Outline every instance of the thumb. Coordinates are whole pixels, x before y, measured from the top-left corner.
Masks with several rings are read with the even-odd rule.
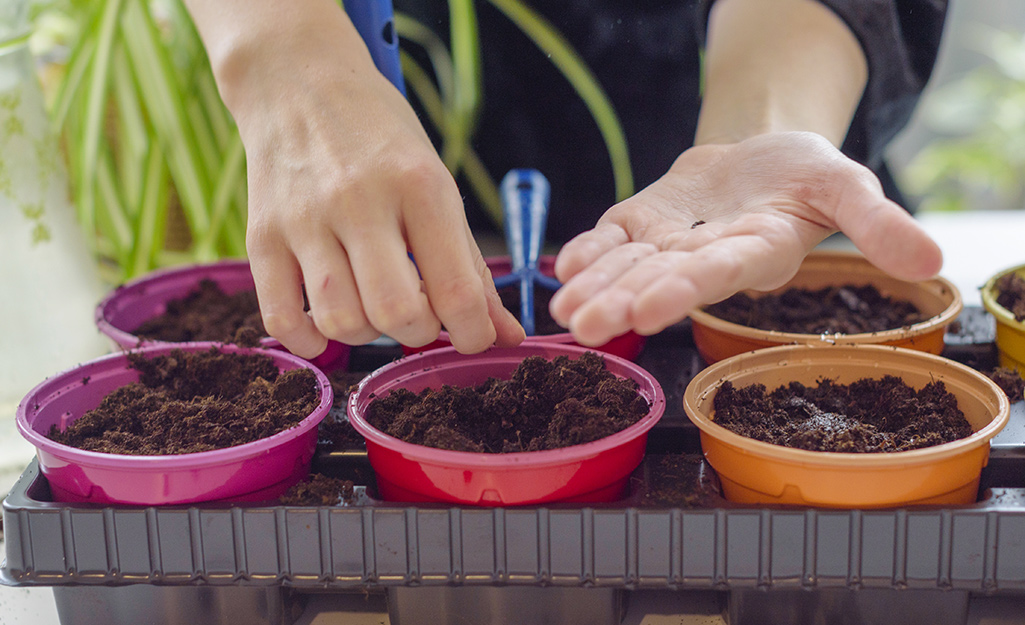
[[[849,164],[858,170],[848,174],[848,180],[841,194],[836,197],[835,205],[822,208],[824,213],[833,215],[836,225],[866,257],[874,265],[896,278],[912,281],[924,280],[935,276],[941,270],[943,259],[939,246],[904,208],[885,197],[877,179],[870,171],[853,162]]]

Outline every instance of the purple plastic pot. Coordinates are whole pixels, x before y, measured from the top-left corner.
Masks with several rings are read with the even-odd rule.
[[[142,323],[165,312],[169,301],[183,298],[198,288],[201,281],[207,279],[214,281],[227,294],[256,290],[248,260],[223,260],[215,263],[192,265],[155,271],[114,289],[100,302],[95,311],[95,322],[101,333],[109,337],[122,349],[130,349],[144,345],[165,345],[173,343],[162,341],[144,340],[133,333]],[[324,352],[311,360],[316,366],[333,370],[346,368],[350,350],[348,345],[331,340]],[[260,341],[263,347],[286,351],[279,341],[271,337],[265,337]]]
[[[193,351],[205,351],[216,345],[224,352],[263,353],[273,358],[281,371],[307,367],[316,373],[321,395],[317,408],[296,426],[267,438],[233,447],[189,454],[154,456],[133,456],[87,451],[58,443],[45,436],[53,424],[64,428],[86,412],[97,407],[105,396],[117,388],[138,380],[139,372],[129,367],[126,353],[111,354],[83,364],[52,377],[37,386],[23,399],[16,412],[16,424],[22,435],[36,447],[40,469],[48,481],[55,501],[148,505],[184,504],[205,501],[261,501],[275,498],[308,475],[317,440],[317,425],[327,414],[333,402],[332,388],[325,375],[305,360],[283,351],[260,348],[244,348],[207,342],[147,346],[133,351],[151,357],[166,354],[177,348]]]
[[[532,343],[509,349],[492,349],[477,355],[463,355],[448,347],[409,356],[378,369],[362,381],[347,403],[350,422],[366,439],[369,460],[376,474],[379,491],[385,500],[410,502],[433,501],[492,506],[511,506],[559,501],[570,502],[613,501],[622,495],[630,474],[643,459],[648,432],[665,412],[665,396],[655,377],[627,359],[605,353],[606,367],[617,376],[634,379],[651,408],[648,414],[632,426],[598,441],[553,450],[499,454],[449,451],[408,443],[388,435],[370,425],[362,416],[372,400],[402,387],[416,393],[425,388],[439,388],[443,385],[474,386],[491,377],[506,379],[527,356],[539,355],[550,359],[563,354],[575,359],[588,350],[574,345]]]

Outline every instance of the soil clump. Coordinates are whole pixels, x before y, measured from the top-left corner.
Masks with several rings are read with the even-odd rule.
[[[622,430],[635,423],[649,412],[649,404],[638,392],[635,381],[618,377],[606,369],[603,357],[593,352],[587,352],[576,359],[560,356],[550,360],[535,355],[524,359],[507,381],[492,378],[474,387],[457,387],[446,385],[438,389],[424,389],[419,394],[401,388],[369,403],[366,417],[369,423],[381,431],[407,442],[447,450],[493,453],[508,453],[554,449],[594,441]]]
[[[720,504],[721,500],[716,479],[700,453],[654,455],[645,461],[649,466],[643,485],[642,505],[689,507],[714,507]]]
[[[1004,275],[999,278],[995,284],[998,294],[996,302],[1011,313],[1018,322],[1025,321],[1025,278],[1016,273],[1012,272]]]
[[[333,506],[354,501],[354,483],[350,480],[329,477],[319,473],[312,474],[306,479],[291,487],[279,500],[282,505],[295,506]]]
[[[753,297],[745,293],[738,293],[723,301],[706,307],[707,312],[723,320],[758,329],[791,333],[814,334],[857,334],[902,328],[925,320],[925,315],[911,302],[882,295],[874,285],[843,285],[816,289],[790,288],[778,293]]]
[[[213,341],[252,344],[254,335],[257,339],[268,336],[263,324],[255,291],[245,290],[231,294],[225,293],[215,281],[208,279],[199,282],[198,288],[184,297],[167,301],[165,312],[142,323],[133,333],[140,338],[170,342]]]
[[[1025,399],[1025,379],[1023,379],[1016,369],[1004,367],[996,367],[986,375],[996,383],[1004,392],[1012,404]]]
[[[235,446],[265,438],[295,426],[312,413],[320,401],[317,380],[312,370],[304,368],[280,372],[272,358],[263,354],[228,353],[214,348],[201,353],[175,349],[166,355],[149,358],[139,354],[128,353],[130,367],[139,371],[140,380],[121,387],[106,395],[97,408],[87,412],[63,431],[51,427],[48,437],[57,442],[85,450],[126,455],[160,455],[193,453]]]
[[[722,384],[714,399],[714,422],[743,436],[778,445],[814,451],[869,453],[906,451],[946,443],[969,436],[974,431],[957,405],[956,397],[947,391],[942,382],[933,382],[916,391],[896,376],[885,376],[878,379],[865,378],[844,386],[823,378],[816,387],[808,387],[795,381],[769,392],[762,383],[738,388],[728,381]]]

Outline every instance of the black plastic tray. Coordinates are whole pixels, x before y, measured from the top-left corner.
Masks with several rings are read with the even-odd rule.
[[[326,589],[469,585],[690,589],[943,589],[987,593],[1025,591],[1025,403],[1012,404],[1011,424],[995,439],[976,504],[950,508],[922,507],[866,511],[743,506],[721,499],[713,471],[701,461],[697,432],[684,415],[680,399],[688,381],[703,365],[691,345],[688,325],[682,323],[650,339],[638,362],[658,378],[667,394],[667,414],[649,437],[648,456],[632,477],[628,494],[617,503],[495,509],[387,503],[373,499],[372,471],[361,451],[318,452],[314,470],[358,482],[356,502],[346,506],[316,507],[198,505],[186,507],[110,507],[54,503],[33,461],[3,503],[6,558],[0,570],[0,583],[8,585],[121,585],[125,584],[255,586]],[[983,369],[994,365],[991,321],[982,309],[966,309],[959,329],[948,334],[947,356]],[[679,501],[652,499],[653,483],[665,474],[665,459],[682,460],[691,488]],[[352,367],[374,367],[398,355],[384,348],[366,348],[355,352]]]

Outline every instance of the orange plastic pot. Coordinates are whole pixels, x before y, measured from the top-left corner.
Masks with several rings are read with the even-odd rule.
[[[1013,273],[1025,277],[1025,264],[1001,272],[989,279],[981,291],[982,305],[996,318],[996,335],[995,340],[997,347],[1000,366],[1017,369],[1020,374],[1025,376],[1025,322],[1017,321],[1012,313],[995,301],[999,295],[996,289],[996,282],[1006,274]]]
[[[781,287],[769,293],[780,293],[791,288],[815,290],[832,286],[853,285],[858,286],[873,285],[885,296],[912,302],[926,316],[927,320],[906,327],[878,332],[851,334],[813,334],[791,333],[758,329],[726,321],[701,310],[691,312],[693,337],[696,347],[706,363],[712,363],[747,351],[781,345],[823,343],[842,345],[867,344],[891,345],[940,354],[944,347],[945,328],[956,319],[963,307],[961,295],[953,283],[941,277],[919,282],[910,282],[891,277],[873,265],[858,253],[835,251],[815,251],[808,255],[793,278]],[[766,293],[746,291],[753,298]]]
[[[925,504],[967,504],[976,500],[981,469],[988,463],[990,440],[1005,426],[1009,417],[1009,401],[1001,389],[986,376],[954,361],[920,351],[888,346],[860,345],[800,345],[769,348],[731,357],[706,368],[691,381],[684,394],[684,410],[699,429],[704,455],[720,477],[725,497],[734,502],[849,508],[875,508]],[[942,381],[975,431],[970,437],[932,447],[892,453],[854,453],[818,452],[784,447],[744,437],[714,423],[713,399],[719,387],[727,380],[740,387],[758,383],[771,390],[794,381],[813,386],[824,377],[846,385],[863,378],[877,378],[895,374],[916,389],[934,381]]]

